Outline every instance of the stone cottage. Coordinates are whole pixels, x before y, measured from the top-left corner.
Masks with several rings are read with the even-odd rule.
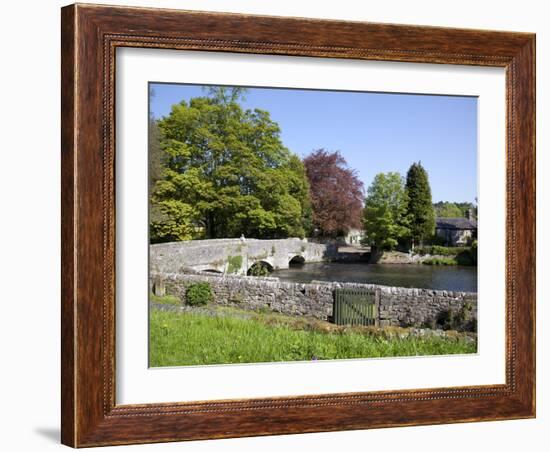
[[[344,241],[346,245],[360,245],[361,241],[364,237],[364,231],[361,229],[352,228],[344,237]]]
[[[466,217],[446,218],[436,217],[436,226],[435,231],[436,235],[444,240],[446,246],[465,246],[470,244],[473,240],[477,239],[477,220],[473,219],[471,211],[468,211]]]

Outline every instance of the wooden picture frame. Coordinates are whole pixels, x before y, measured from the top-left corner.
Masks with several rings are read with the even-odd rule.
[[[62,8],[62,396],[62,443],[76,447],[250,436],[525,418],[535,417],[535,34],[321,20],[75,4]],[[115,402],[115,136],[115,50],[119,47],[137,47],[374,60],[503,67],[506,71],[506,384],[498,385],[333,394],[306,396],[118,406]]]

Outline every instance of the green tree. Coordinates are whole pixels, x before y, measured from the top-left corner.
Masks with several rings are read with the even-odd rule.
[[[403,179],[399,173],[395,172],[381,173],[376,175],[373,182],[368,189],[363,212],[363,224],[365,231],[365,236],[364,244],[374,246],[374,251],[393,248],[398,244],[399,240],[407,237],[409,233],[407,211],[408,199]]]
[[[468,212],[469,210],[475,219],[477,216],[477,206],[470,202],[453,202],[441,201],[434,204],[435,213],[436,217],[448,218],[457,217],[465,217]]]
[[[441,201],[434,204],[435,216],[443,218],[450,218],[463,217],[464,213],[462,209],[455,203],[451,202]]]
[[[163,178],[163,174],[166,160],[160,145],[160,133],[157,121],[152,117],[150,117],[148,127],[148,165],[149,187],[150,194],[154,191],[156,183]]]
[[[158,122],[162,135],[162,147],[167,156],[167,162],[163,180],[157,183],[154,196],[161,205],[181,213],[174,223],[180,227],[178,240],[202,237],[209,238],[238,237],[242,234],[249,237],[270,238],[306,235],[304,224],[308,224],[311,211],[309,204],[308,185],[304,167],[299,158],[288,150],[281,142],[279,127],[265,110],[243,110],[238,102],[243,93],[243,89],[219,88],[209,88],[208,96],[193,98],[189,102],[183,101],[173,106],[170,114]]]
[[[463,214],[462,216],[466,216],[469,211],[471,213],[473,218],[477,220],[477,196],[475,199],[475,203],[467,202],[461,202],[455,203],[461,210]]]
[[[178,200],[162,196],[166,184],[164,183],[167,160],[167,156],[161,147],[161,133],[159,129],[158,122],[154,117],[150,115],[148,127],[148,173],[149,195],[149,219],[150,241],[154,242],[184,240],[191,238],[193,230],[189,215],[192,210],[190,206]],[[154,96],[152,89],[149,95]]]
[[[420,162],[412,164],[407,173],[406,182],[406,187],[408,198],[407,211],[410,221],[410,229],[413,248],[418,243],[433,236],[435,232],[435,214],[432,202],[431,191],[427,173]]]

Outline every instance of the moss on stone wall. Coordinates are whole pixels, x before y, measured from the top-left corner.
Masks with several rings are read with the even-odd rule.
[[[241,269],[243,261],[243,257],[240,255],[237,255],[233,256],[229,256],[228,259],[228,264],[227,273],[238,273]]]

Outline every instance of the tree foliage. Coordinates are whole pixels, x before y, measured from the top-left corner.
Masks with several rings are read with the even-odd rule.
[[[413,247],[415,243],[420,243],[424,240],[432,237],[435,231],[435,214],[432,202],[431,189],[429,184],[428,175],[420,162],[411,165],[407,173],[406,182],[406,188],[408,197],[407,210],[410,222],[410,230]]]
[[[156,182],[152,198],[165,216],[163,221],[151,223],[151,241],[182,240],[194,238],[213,238],[246,236],[260,238],[272,238],[305,235],[304,224],[307,224],[309,214],[308,185],[304,167],[299,158],[282,145],[279,125],[272,121],[268,112],[261,110],[243,110],[237,101],[243,93],[242,89],[222,88],[211,88],[206,96],[183,101],[173,106],[170,114],[158,122],[162,136],[161,145],[167,159],[162,180]]]
[[[152,117],[150,117],[148,127],[148,151],[149,153],[148,160],[149,192],[152,193],[157,182],[162,179],[166,161],[164,153],[161,148],[160,143],[160,133],[157,121]]]
[[[364,244],[370,245],[378,249],[392,249],[398,244],[399,240],[408,236],[410,232],[409,227],[409,219],[407,213],[408,198],[403,179],[399,173],[395,172],[377,174],[368,189],[363,212],[363,224],[365,231],[365,237]]]
[[[458,204],[451,202],[441,201],[434,204],[435,215],[438,217],[447,218],[464,217],[464,212],[456,205]]]
[[[475,218],[477,209],[473,203],[469,202],[462,202],[458,203],[454,202],[441,201],[434,204],[435,213],[436,217],[449,218],[458,217],[462,217],[466,216],[467,211],[470,210]]]
[[[158,197],[159,193],[158,188],[162,183],[166,169],[167,157],[161,146],[161,134],[158,125],[158,121],[150,116],[148,130],[148,153],[149,213],[150,237],[152,242],[161,241],[168,241],[185,240],[191,238],[193,229],[190,220],[190,216],[191,207],[185,203],[175,199]]]
[[[330,152],[320,149],[313,152],[304,159],[304,163],[310,187],[310,196],[313,213],[313,225],[325,236],[334,236],[340,234],[347,234],[351,228],[361,228],[361,216],[364,192],[362,183],[354,170],[348,167],[346,161],[339,152]]]

